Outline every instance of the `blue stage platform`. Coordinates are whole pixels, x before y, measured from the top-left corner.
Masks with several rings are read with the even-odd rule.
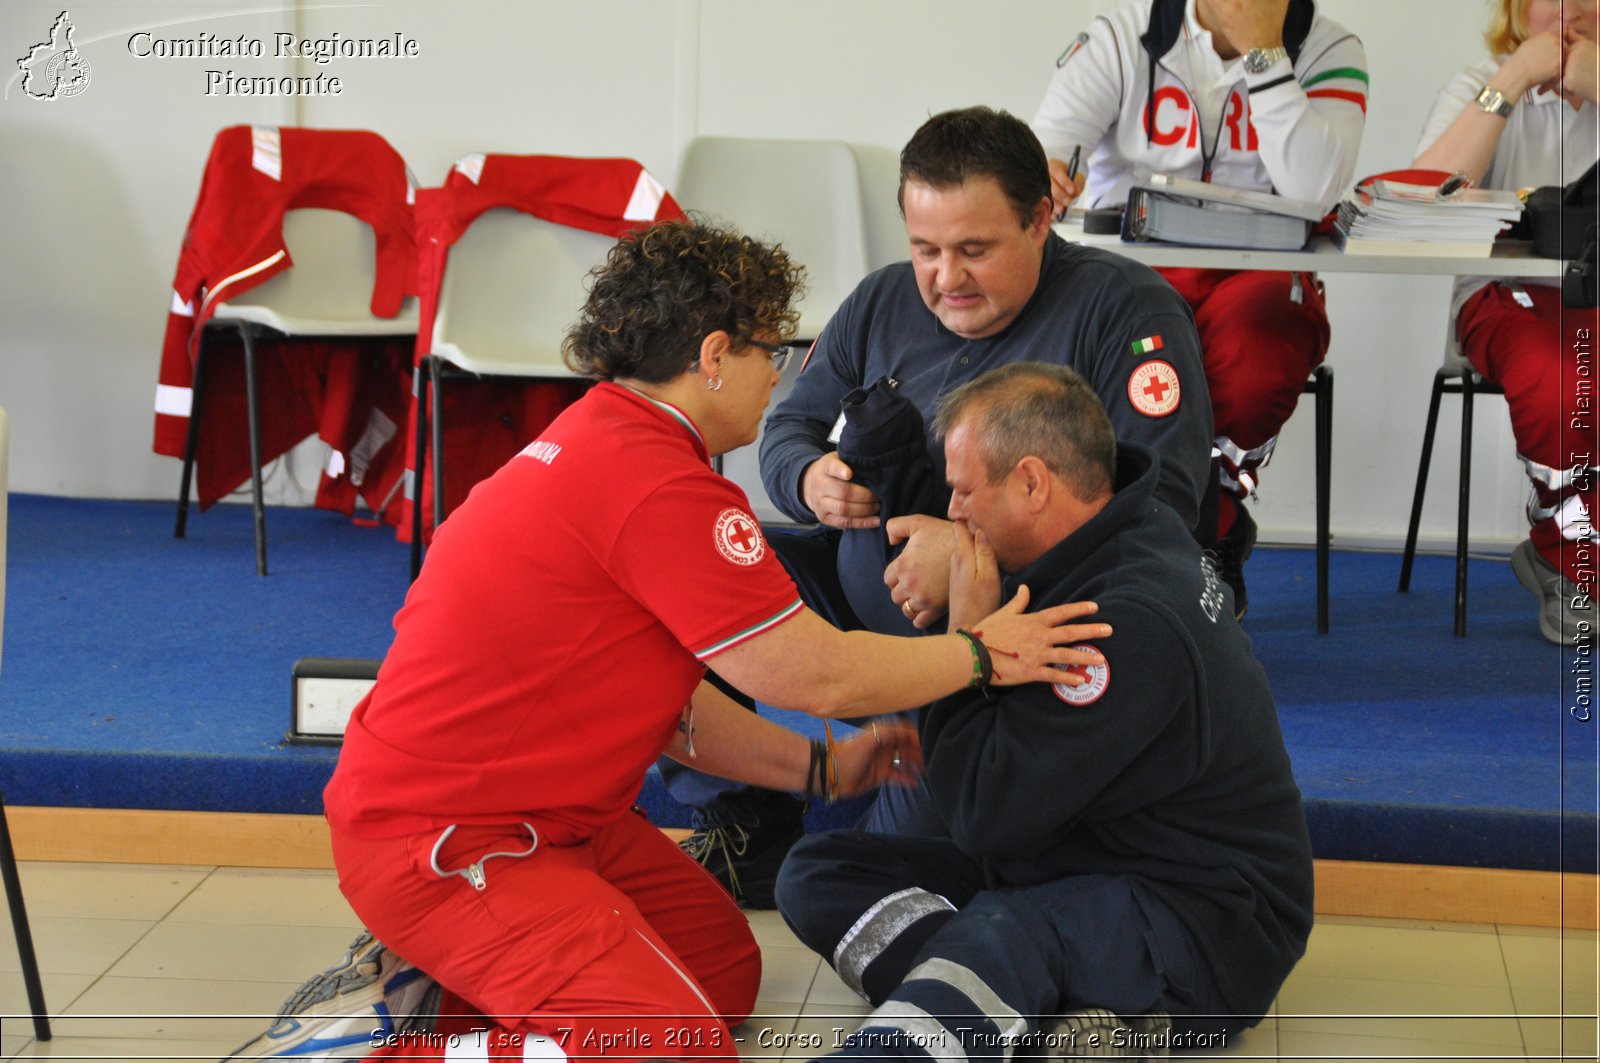
[[[315,813],[337,750],[284,744],[290,716],[290,667],[301,656],[382,657],[406,587],[407,551],[389,532],[315,510],[272,508],[267,519],[272,575],[254,576],[248,506],[225,505],[191,518],[188,540],[172,539],[170,502],[111,502],[18,495],[11,498],[10,561],[0,708],[0,790],[11,805]],[[1332,561],[1331,635],[1315,634],[1313,558],[1307,549],[1261,549],[1250,563],[1251,614],[1245,624],[1271,677],[1319,858],[1596,871],[1598,720],[1579,720],[1569,711],[1592,682],[1592,661],[1543,642],[1533,623],[1532,602],[1501,561],[1473,561],[1468,639],[1451,637],[1451,562],[1445,558],[1421,558],[1410,595],[1396,594],[1397,556],[1335,551]],[[651,776],[641,800],[664,825],[688,822]],[[846,805],[813,811],[816,823],[846,823],[857,808]],[[799,726],[814,727],[809,718],[784,715]]]

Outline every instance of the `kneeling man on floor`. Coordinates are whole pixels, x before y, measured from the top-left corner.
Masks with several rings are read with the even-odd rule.
[[[1231,612],[1215,571],[1177,515],[1155,498],[1157,459],[1141,446],[1117,444],[1096,393],[1070,369],[1025,362],[992,371],[947,396],[939,412],[955,521],[950,628],[975,624],[1020,583],[1031,587],[1033,607],[1092,600],[1114,633],[1096,644],[1107,664],[1086,670],[1091,682],[970,691],[934,703],[923,721],[926,784],[946,828],[941,837],[917,837],[846,830],[808,836],[793,849],[780,874],[776,901],[790,927],[876,1009],[837,1054],[914,1059],[1005,1059],[1017,1052],[1052,1056],[1166,1053],[1166,1048],[1221,1047],[1229,1034],[1259,1022],[1305,947],[1312,923],[1312,863],[1303,810],[1264,672]],[[984,579],[978,553],[992,550],[1004,577]]]

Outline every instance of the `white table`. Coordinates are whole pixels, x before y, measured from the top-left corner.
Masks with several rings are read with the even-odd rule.
[[[1198,247],[1152,242],[1125,242],[1116,234],[1084,234],[1081,219],[1069,219],[1054,226],[1056,232],[1070,242],[1095,246],[1154,267],[1376,274],[1485,276],[1505,278],[1557,278],[1563,274],[1565,262],[1533,255],[1529,242],[1497,241],[1489,257],[1463,257],[1428,254],[1404,255],[1347,254],[1327,237],[1318,236],[1302,251],[1258,251]],[[1322,634],[1328,630],[1329,481],[1331,474],[1331,376],[1320,377],[1306,386],[1316,394],[1319,405],[1317,456],[1317,628]],[[1458,577],[1457,634],[1464,623],[1464,588]]]
[[[1427,254],[1401,255],[1345,254],[1328,237],[1314,237],[1310,246],[1302,251],[1251,251],[1217,248],[1206,248],[1151,242],[1125,242],[1115,235],[1085,235],[1080,222],[1067,221],[1054,226],[1055,231],[1068,241],[1102,248],[1152,266],[1248,270],[1264,270],[1388,274],[1555,278],[1562,276],[1565,264],[1560,260],[1536,257],[1527,241],[1498,241],[1488,259]]]

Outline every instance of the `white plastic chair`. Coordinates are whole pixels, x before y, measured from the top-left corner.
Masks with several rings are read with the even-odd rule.
[[[424,358],[419,372],[414,463],[412,474],[412,577],[420,570],[422,535],[422,478],[431,434],[433,465],[433,511],[435,528],[444,520],[443,384],[454,376],[574,379],[561,357],[561,342],[587,297],[586,278],[589,271],[603,262],[616,241],[613,237],[548,222],[512,208],[494,208],[479,216],[450,249],[434,317],[430,355]]]
[[[244,348],[257,570],[259,575],[267,575],[256,343],[271,334],[299,340],[415,336],[418,328],[417,299],[408,296],[396,318],[377,318],[370,309],[376,269],[375,239],[371,227],[355,216],[332,210],[306,208],[287,211],[283,224],[284,241],[294,266],[218,307],[205,328],[237,330]],[[201,416],[205,358],[203,339],[193,381],[194,397],[183,464],[175,537],[184,538],[191,480]]]
[[[853,144],[852,148],[861,174],[863,193],[863,212],[867,236],[869,269],[874,270],[909,258],[909,243],[898,202],[899,179],[899,156],[895,151],[881,146]]]
[[[6,817],[3,796],[0,796],[0,876],[3,880],[36,1037],[40,1041],[50,1041],[51,1034],[40,974],[22,891],[16,858]],[[3,636],[4,616],[8,496],[8,456],[9,426],[5,410],[0,407],[0,636]]]
[[[802,346],[816,338],[847,295],[872,268],[863,205],[863,181],[855,152],[841,141],[709,137],[696,137],[686,148],[674,194],[685,209],[737,228],[751,237],[781,244],[793,260],[806,266],[806,291],[800,303],[796,343]],[[784,520],[761,486],[757,465],[760,437],[755,443],[716,460],[716,467],[745,490],[759,516],[766,520]],[[803,359],[796,358],[771,399],[774,407],[788,395]]]
[[[683,207],[733,225],[752,237],[781,243],[793,259],[807,267],[807,291],[801,304],[797,339],[814,340],[827,320],[870,269],[862,197],[862,181],[854,152],[844,142],[716,137],[698,137],[688,144],[674,192]]]

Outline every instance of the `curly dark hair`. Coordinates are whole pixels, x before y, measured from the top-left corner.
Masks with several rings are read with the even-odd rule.
[[[590,292],[578,321],[563,341],[563,360],[577,374],[604,380],[627,378],[662,384],[689,370],[697,360],[702,340],[712,332],[725,329],[738,346],[764,333],[792,339],[799,313],[793,304],[803,289],[804,267],[792,262],[783,249],[697,220],[666,221],[623,238],[610,252],[605,263],[590,272]]]

